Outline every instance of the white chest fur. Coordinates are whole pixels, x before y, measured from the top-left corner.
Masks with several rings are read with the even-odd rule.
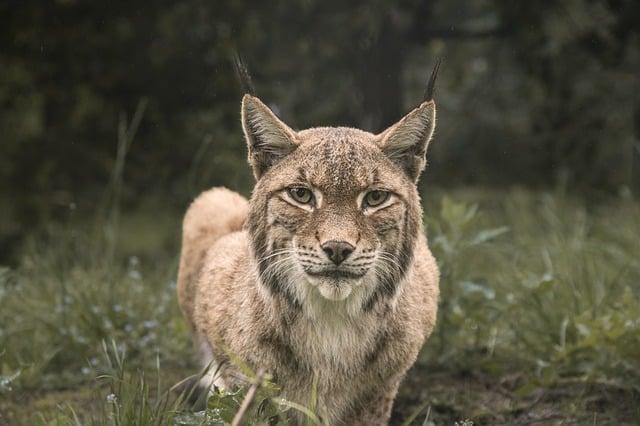
[[[365,356],[373,350],[379,324],[377,324],[374,316],[360,311],[355,311],[344,302],[329,301],[320,296],[306,299],[302,317],[297,320],[291,334],[292,342],[298,355],[305,358],[306,362],[314,369],[324,370],[338,368],[344,371],[361,363]]]

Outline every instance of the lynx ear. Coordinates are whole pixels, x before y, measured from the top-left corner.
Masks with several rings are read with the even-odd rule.
[[[256,97],[249,95],[245,95],[242,100],[242,107],[241,112],[243,129],[248,146],[249,160],[254,172],[256,179],[260,178],[266,171],[280,160],[297,148],[297,137],[295,132],[284,123],[263,103]]]
[[[433,100],[427,100],[378,136],[378,145],[388,157],[402,167],[411,179],[416,183],[426,163],[426,151],[433,134],[435,127],[436,106]]]

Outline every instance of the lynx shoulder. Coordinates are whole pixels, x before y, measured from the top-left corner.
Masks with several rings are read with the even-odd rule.
[[[318,415],[328,424],[387,424],[399,384],[434,327],[437,309],[439,273],[422,228],[422,210],[416,184],[426,162],[425,157],[435,126],[435,102],[427,100],[381,134],[374,134],[351,128],[315,128],[294,132],[257,98],[246,94],[242,103],[242,124],[248,145],[249,161],[257,181],[250,201],[224,188],[215,188],[200,195],[189,208],[183,224],[183,240],[178,281],[179,304],[191,327],[203,366],[214,364],[201,382],[202,386],[232,387],[243,384],[243,376],[231,360],[236,358],[255,369],[266,369],[281,388],[285,398],[306,406],[315,385]]]

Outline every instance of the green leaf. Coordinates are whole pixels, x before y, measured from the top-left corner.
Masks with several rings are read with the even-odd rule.
[[[469,242],[470,246],[481,244],[492,240],[508,232],[509,228],[505,226],[492,229],[482,230],[475,235]]]

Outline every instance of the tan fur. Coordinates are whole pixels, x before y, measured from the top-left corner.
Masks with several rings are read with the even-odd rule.
[[[248,212],[248,203],[245,198],[225,188],[214,188],[203,193],[193,202],[185,215],[182,238],[182,248],[178,278],[178,300],[185,316],[190,321],[193,316],[193,304],[195,293],[193,287],[197,281],[197,275],[202,267],[207,250],[217,239],[232,232],[241,230]]]
[[[231,361],[237,359],[255,369],[265,368],[281,388],[284,398],[308,406],[314,380],[317,384],[318,413],[327,424],[387,424],[399,384],[435,325],[439,274],[422,229],[422,211],[415,183],[424,166],[424,156],[434,128],[435,110],[434,102],[426,102],[380,136],[349,128],[315,128],[294,133],[257,99],[246,95],[243,101],[243,125],[249,146],[249,160],[258,179],[250,202],[223,187],[209,190],[196,199],[185,216],[178,286],[179,303],[194,332],[194,338],[204,365],[213,364],[212,372],[202,384],[232,387],[243,383],[243,377]],[[341,241],[354,250],[339,266],[332,264],[323,248],[330,241]],[[381,208],[374,208],[362,203],[367,193],[375,188],[392,194]],[[302,185],[312,191],[314,204],[301,204],[291,198],[288,188]]]

